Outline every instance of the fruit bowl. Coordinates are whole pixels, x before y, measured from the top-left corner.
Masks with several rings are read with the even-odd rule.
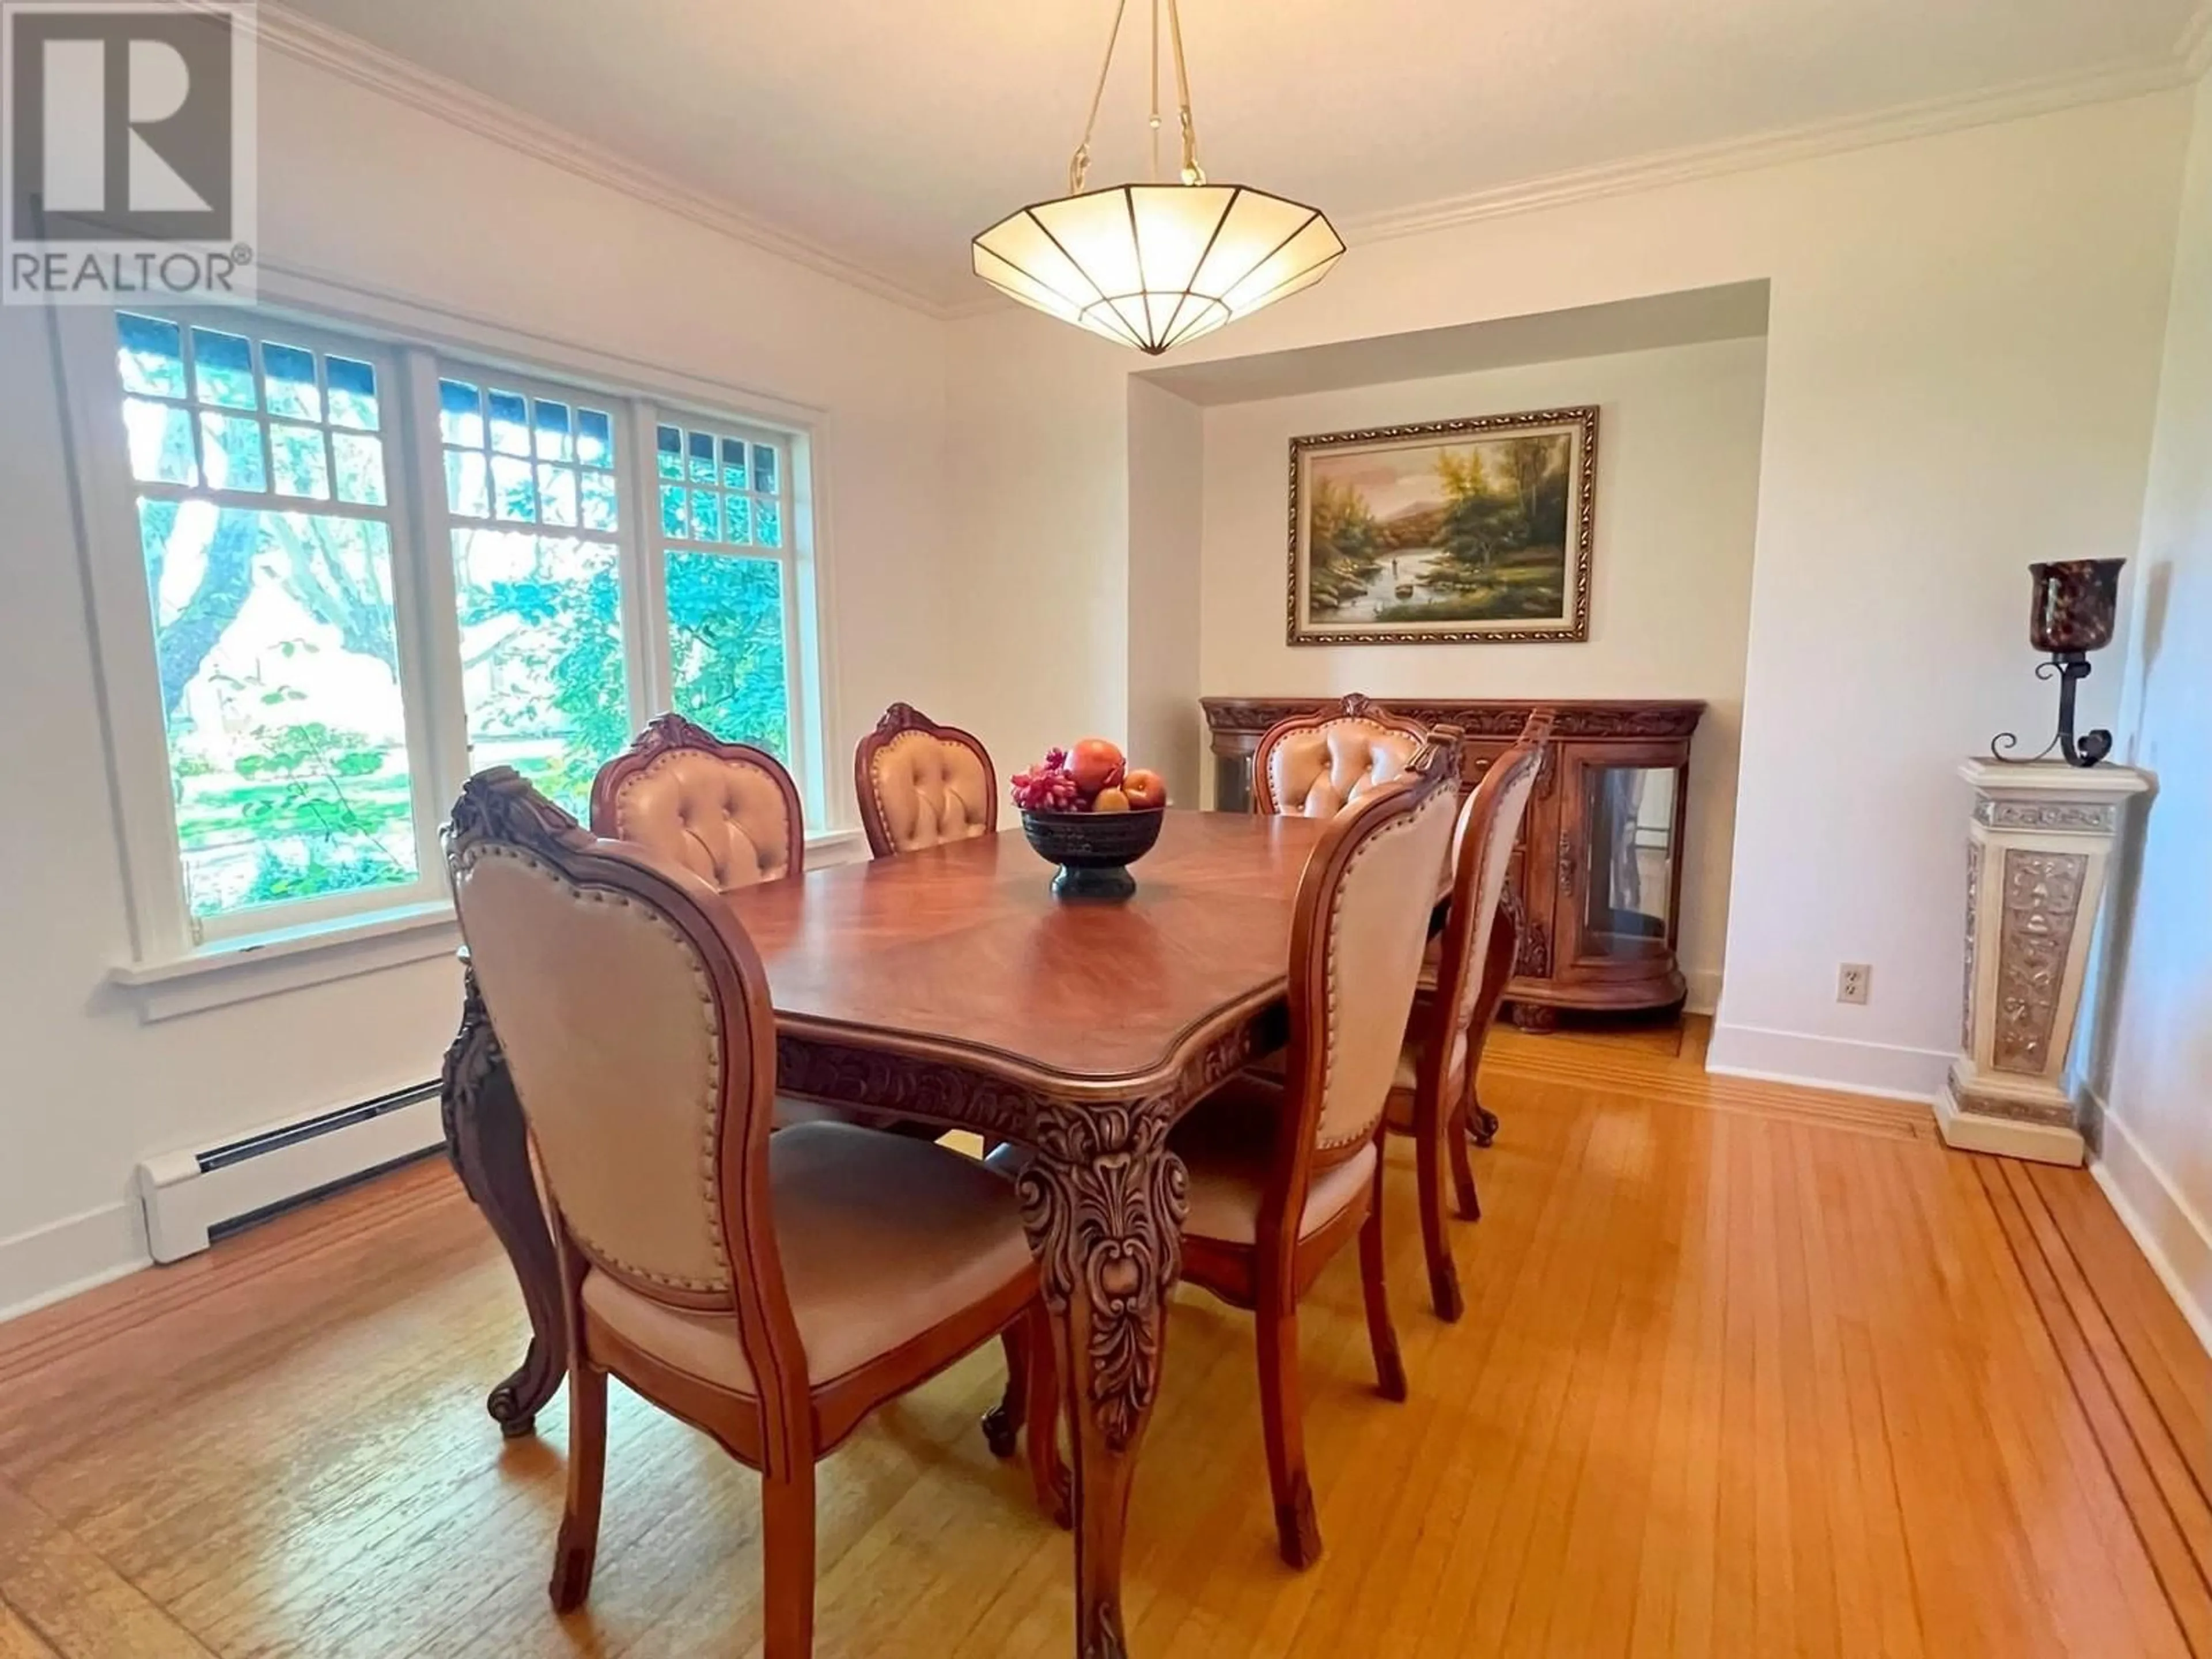
[[[1060,866],[1050,886],[1055,897],[1127,898],[1137,886],[1127,866],[1143,856],[1157,842],[1164,823],[1164,809],[1102,812],[1021,810],[1022,824],[1030,844],[1044,860]]]

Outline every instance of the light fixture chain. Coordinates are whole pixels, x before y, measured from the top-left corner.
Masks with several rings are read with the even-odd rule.
[[[1182,144],[1182,179],[1185,185],[1197,185],[1205,183],[1205,174],[1197,160],[1197,140],[1192,108],[1177,0],[1167,0],[1167,3],[1176,76]]]
[[[1159,109],[1160,30],[1160,0],[1152,0],[1150,77],[1150,105],[1148,131],[1151,160],[1150,179],[1156,184],[1159,179],[1159,152],[1161,124]]]
[[[1081,194],[1085,188],[1090,156],[1090,147],[1126,10],[1127,0],[1117,0],[1112,28],[1081,141],[1071,160],[1069,171],[1070,195]],[[1189,132],[1187,106],[1185,112],[1185,131]]]

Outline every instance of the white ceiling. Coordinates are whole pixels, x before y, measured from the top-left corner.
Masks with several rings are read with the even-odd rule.
[[[2127,72],[2173,65],[2195,0],[1183,0],[1201,160],[1217,180],[1248,180],[1321,206],[1349,229],[1427,205],[1562,173],[2046,82],[2124,86]],[[942,306],[972,300],[967,239],[1015,206],[1060,192],[1105,40],[1110,0],[286,0],[283,7],[384,48]],[[1146,0],[1136,0],[1094,147],[1096,184],[1141,172]]]

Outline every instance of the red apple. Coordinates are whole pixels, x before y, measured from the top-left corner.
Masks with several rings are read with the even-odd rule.
[[[1122,751],[1109,741],[1097,738],[1085,738],[1073,746],[1067,765],[1083,797],[1089,801],[1101,791],[1121,783],[1126,763]]]
[[[1121,786],[1133,810],[1146,811],[1161,809],[1167,805],[1167,793],[1164,782],[1158,774],[1148,769],[1139,768],[1127,770]]]

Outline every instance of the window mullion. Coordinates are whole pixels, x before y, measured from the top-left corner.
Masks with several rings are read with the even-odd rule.
[[[458,611],[437,433],[435,365],[431,353],[409,348],[398,354],[396,419],[387,422],[396,576],[404,570],[407,578],[400,607],[413,646],[402,655],[413,694],[408,698],[410,742],[416,755],[416,835],[422,869],[441,891],[446,888],[439,830],[468,772],[466,720],[462,698]]]
[[[835,721],[831,649],[824,623],[829,612],[823,568],[816,556],[818,530],[814,518],[819,481],[815,473],[818,458],[811,435],[795,434],[787,446],[778,479],[787,624],[797,641],[787,670],[792,674],[795,756],[820,823],[848,823],[851,809],[831,783],[836,774],[828,751]]]
[[[629,441],[617,451],[618,529],[623,572],[623,592],[635,598],[624,608],[634,726],[658,713],[673,708],[672,669],[666,588],[666,561],[660,522],[659,480],[651,461],[656,452],[657,413],[647,400],[635,399],[628,403]]]

